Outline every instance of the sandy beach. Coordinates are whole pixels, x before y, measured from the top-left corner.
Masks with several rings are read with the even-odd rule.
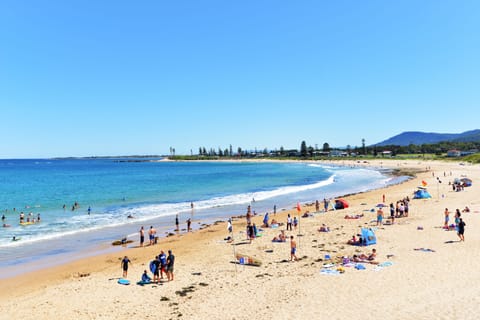
[[[381,160],[368,162],[344,161],[344,165],[362,165],[416,171],[416,177],[399,185],[344,197],[350,205],[348,209],[315,213],[314,199],[309,203],[302,203],[301,215],[308,210],[313,216],[300,219],[296,230],[286,232],[287,236],[293,235],[297,243],[299,261],[290,262],[290,244],[270,241],[286,227],[262,228],[261,235],[249,245],[245,232],[246,218],[234,218],[234,246],[223,239],[228,236],[227,223],[222,221],[201,230],[161,239],[157,245],[140,248],[125,248],[121,252],[96,256],[55,267],[36,271],[18,277],[0,280],[0,319],[287,319],[344,319],[362,316],[372,319],[476,319],[480,301],[480,273],[475,266],[480,257],[480,189],[477,183],[480,167],[452,162]],[[171,249],[175,257],[175,281],[141,286],[136,284],[154,256]],[[376,225],[376,205],[382,202],[383,194],[387,205],[408,196],[411,200],[409,216],[396,219],[394,224]],[[461,209],[470,207],[470,212],[461,213],[465,223],[465,242],[460,242],[456,232],[442,230],[445,208],[449,208],[451,224],[455,209]],[[353,266],[342,267],[338,272],[320,272],[324,269],[334,271],[339,268],[342,257],[370,253],[373,247],[377,250],[376,264],[364,263],[365,270],[358,270]],[[360,233],[361,227],[370,227],[376,232],[377,244],[366,247],[352,246],[345,243],[355,234]],[[131,285],[123,286],[116,282],[123,274],[119,263],[125,254],[132,262],[127,275]],[[471,177],[474,185],[456,193],[448,183],[461,176]],[[254,257],[262,262],[261,267],[235,264],[234,253]],[[432,199],[413,199],[413,192],[426,181]],[[290,210],[285,210],[269,216],[285,224],[287,213],[299,217],[294,202]],[[260,227],[263,217],[262,213],[252,219]],[[323,223],[330,228],[330,232],[318,232]],[[364,215],[358,219],[345,219],[346,215]],[[324,264],[336,264],[327,269]],[[384,208],[385,217],[390,212]]]

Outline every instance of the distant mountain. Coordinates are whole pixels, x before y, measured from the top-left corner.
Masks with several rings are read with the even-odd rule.
[[[433,144],[441,142],[449,141],[456,142],[463,142],[480,141],[480,128],[475,130],[467,131],[459,134],[439,133],[433,133],[410,131],[412,132],[404,132],[379,143],[375,144],[375,146],[397,145],[402,146],[407,146],[411,144],[419,145],[424,144]]]

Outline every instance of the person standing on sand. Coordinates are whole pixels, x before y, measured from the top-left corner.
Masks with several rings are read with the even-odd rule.
[[[290,215],[291,214],[288,214],[287,219],[287,232],[288,230],[292,231],[292,219]]]
[[[381,207],[379,207],[377,211],[377,221],[376,225],[378,226],[384,224],[382,223],[383,219],[383,211]]]
[[[156,232],[156,230],[152,227],[154,226],[151,226],[149,232],[149,241],[150,245],[153,245],[154,243]]]
[[[460,241],[465,241],[464,238],[464,229],[466,225],[462,218],[459,219],[458,228],[458,235],[460,239]]]
[[[144,245],[144,238],[145,240],[144,233],[144,228],[142,225],[139,231],[140,239],[140,246],[143,247]]]
[[[179,221],[178,214],[177,214],[175,219],[175,223],[176,227],[175,231],[179,231],[180,230],[179,227]]]
[[[316,200],[315,204],[316,212],[319,212],[320,210],[320,205],[318,200]]]
[[[160,266],[160,279],[164,279],[163,273],[164,275],[164,272],[167,276],[167,269],[166,271],[167,263],[167,257],[163,250],[161,250],[161,252],[159,256]]]
[[[158,256],[155,256],[155,260],[154,258],[153,263],[155,266],[155,270],[153,273],[153,282],[156,283],[160,283],[160,278],[159,278],[161,266],[159,265],[161,264],[160,260]]]
[[[448,229],[449,215],[449,213],[448,208],[445,208],[444,215],[444,228],[447,229]]]
[[[390,203],[390,213],[391,223],[394,224],[395,214],[395,208],[393,204],[394,203]]]
[[[121,266],[123,270],[123,276],[124,278],[127,277],[128,273],[128,266],[129,262],[131,265],[131,262],[127,256],[126,256],[122,259],[121,264]]]
[[[187,220],[187,232],[190,232],[191,230],[191,220],[189,217]]]
[[[324,211],[327,212],[328,210],[328,202],[324,197],[323,203],[324,201]]]
[[[297,261],[298,259],[296,255],[296,241],[294,241],[294,236],[290,236],[290,246],[291,250],[290,251],[291,257],[291,261]]]
[[[174,279],[174,266],[175,256],[173,255],[171,250],[168,250],[167,263],[167,277],[168,281],[173,281]]]

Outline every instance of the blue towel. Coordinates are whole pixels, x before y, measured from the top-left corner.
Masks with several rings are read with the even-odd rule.
[[[358,263],[355,265],[355,269],[360,270],[364,270],[367,268],[363,265]]]

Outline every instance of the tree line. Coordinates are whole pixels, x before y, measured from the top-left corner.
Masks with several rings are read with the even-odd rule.
[[[337,151],[349,156],[372,156],[376,157],[384,151],[390,151],[392,157],[401,154],[432,154],[441,155],[446,153],[450,150],[455,149],[463,151],[476,150],[480,149],[480,142],[443,142],[432,144],[423,144],[419,145],[411,144],[407,146],[392,145],[380,146],[365,146],[365,139],[361,139],[361,146],[353,146],[348,145],[343,148],[333,148],[326,142],[320,147],[317,145],[313,146],[307,145],[306,141],[302,141],[299,149],[287,149],[282,146],[278,148],[272,149],[265,148],[258,150],[257,148],[250,150],[239,147],[234,150],[232,145],[226,148],[219,147],[213,148],[199,147],[197,155],[191,150],[190,156],[175,155],[175,149],[170,147],[170,155],[176,158],[188,158],[190,159],[203,158],[207,159],[212,158],[237,158],[260,157],[297,158],[305,158],[329,156],[332,151]]]

